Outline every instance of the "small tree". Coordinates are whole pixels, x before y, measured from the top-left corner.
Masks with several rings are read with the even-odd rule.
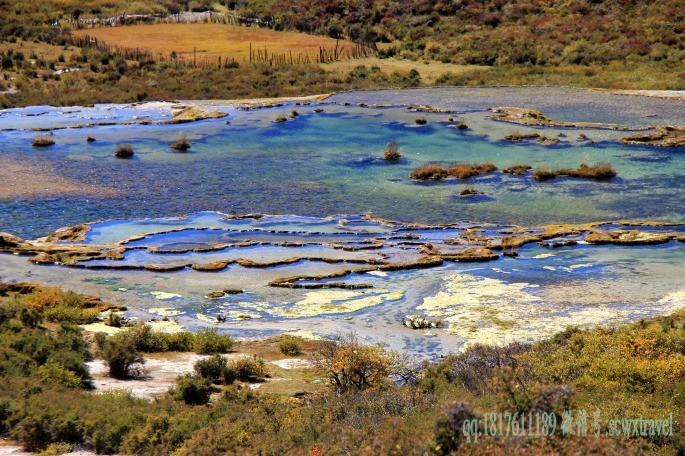
[[[359,391],[374,387],[386,381],[392,372],[394,363],[394,354],[385,350],[381,345],[366,346],[359,343],[354,335],[348,335],[339,342],[329,341],[325,342],[315,356],[315,363],[321,374],[328,378],[331,385],[335,388],[337,393],[342,393],[348,391]]]

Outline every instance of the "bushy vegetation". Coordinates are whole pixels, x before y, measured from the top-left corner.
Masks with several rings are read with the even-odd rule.
[[[255,355],[251,357],[244,357],[238,358],[228,363],[223,372],[223,382],[226,384],[231,384],[238,380],[246,382],[256,382],[263,381],[268,375],[265,363],[261,357]]]
[[[558,176],[563,176],[581,178],[601,180],[611,179],[617,175],[615,169],[610,165],[606,163],[598,163],[592,166],[583,163],[576,169],[559,169],[554,171],[546,169],[537,169],[533,172],[532,177],[539,181],[543,181],[553,179]]]
[[[43,137],[38,137],[33,139],[32,142],[32,146],[35,147],[46,147],[51,146],[55,144],[55,142],[51,137],[47,136],[41,136]]]
[[[172,149],[184,152],[190,149],[190,143],[187,138],[186,136],[182,136],[177,140],[170,145]]]
[[[171,392],[172,396],[188,405],[201,405],[206,404],[209,400],[213,389],[210,381],[202,376],[184,375],[177,379],[175,388]]]
[[[114,153],[115,157],[120,158],[131,158],[134,154],[134,152],[132,146],[128,144],[126,144],[118,147]]]
[[[384,152],[384,159],[388,161],[394,161],[399,160],[402,156],[400,149],[396,141],[392,141],[388,143]]]
[[[25,295],[0,296],[0,431],[32,451],[55,451],[79,445],[99,453],[142,454],[318,454],[356,453],[361,454],[526,454],[676,454],[685,450],[685,435],[678,419],[685,411],[685,311],[614,328],[568,329],[543,342],[499,347],[475,345],[435,363],[418,364],[379,346],[363,345],[351,335],[335,341],[306,342],[314,354],[316,374],[326,385],[305,400],[280,395],[255,392],[238,384],[224,385],[224,373],[217,382],[215,373],[231,371],[231,378],[254,382],[265,375],[265,363],[258,357],[241,358],[228,363],[215,355],[196,365],[197,375],[180,377],[170,394],[149,403],[124,393],[95,394],[89,390],[86,362],[91,347],[77,327],[67,324],[40,325],[44,305],[28,307],[27,301],[44,302],[44,298]],[[555,413],[560,420],[564,410],[589,412],[587,436],[574,431],[563,437],[559,425],[552,436],[495,437],[482,434],[477,442],[465,440],[463,422],[492,412]],[[673,436],[608,437],[606,433],[609,418],[665,418],[671,412],[675,418]],[[115,339],[99,336],[99,344],[128,340],[132,349],[158,349],[164,345],[148,331],[136,326]],[[192,336],[184,333],[167,338],[165,346],[192,346]],[[597,436],[591,420],[596,411],[601,418]],[[21,318],[23,309],[32,311],[33,319]],[[223,389],[214,401],[208,401],[213,391]]]
[[[459,163],[447,168],[434,164],[429,164],[423,165],[417,168],[410,173],[409,178],[416,180],[440,180],[449,177],[453,177],[461,180],[465,180],[483,174],[490,173],[498,169],[493,163],[487,163],[477,164]]]
[[[208,358],[197,361],[194,366],[195,373],[199,376],[213,383],[221,383],[223,374],[228,362],[226,358],[218,354]]]
[[[298,356],[303,354],[303,348],[298,338],[293,337],[285,335],[287,336],[282,336],[281,340],[278,344],[279,350],[284,354],[291,356]]]

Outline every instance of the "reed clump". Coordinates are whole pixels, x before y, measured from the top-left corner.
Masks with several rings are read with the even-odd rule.
[[[503,174],[521,175],[525,175],[528,170],[532,169],[532,166],[523,164],[516,164],[502,170]]]
[[[49,136],[41,136],[43,137],[38,137],[34,139],[33,138],[32,145],[34,147],[46,147],[51,146],[55,144],[55,141]]]
[[[410,173],[409,178],[416,180],[442,180],[448,176],[447,169],[441,166],[433,164],[425,164],[415,169]]]
[[[175,150],[182,151],[186,151],[190,149],[191,145],[186,136],[183,136],[169,146]]]
[[[458,163],[451,167],[446,168],[439,165],[433,164],[423,165],[412,172],[409,177],[416,180],[440,180],[449,177],[454,177],[458,179],[465,180],[483,174],[489,173],[498,169],[493,163],[488,162],[486,163],[478,164]]]
[[[126,144],[117,148],[117,149],[114,154],[116,158],[131,158],[134,154],[134,152],[132,146],[128,144]]]
[[[394,161],[399,160],[402,156],[400,149],[396,141],[392,141],[388,143],[384,152],[384,159],[388,161]]]
[[[539,181],[549,180],[559,176],[564,176],[578,178],[594,179],[601,180],[610,179],[616,176],[617,174],[616,170],[609,163],[598,163],[592,166],[585,163],[583,163],[576,169],[561,169],[553,171],[546,169],[538,169],[533,172],[532,177]]]

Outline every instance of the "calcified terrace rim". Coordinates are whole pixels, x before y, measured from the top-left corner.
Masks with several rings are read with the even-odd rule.
[[[286,275],[272,280],[267,284],[272,287],[309,289],[332,288],[350,289],[373,288],[372,284],[325,280],[376,271],[397,271],[438,267],[447,262],[482,262],[499,260],[500,254],[511,257],[518,256],[516,250],[528,244],[535,243],[548,248],[571,248],[579,243],[599,245],[628,246],[665,244],[672,241],[685,242],[685,230],[678,230],[685,222],[632,221],[604,222],[527,227],[486,223],[458,222],[440,225],[395,222],[370,216],[335,216],[323,218],[253,214],[238,216],[214,213],[223,220],[257,220],[295,217],[299,220],[337,221],[338,232],[267,229],[263,227],[238,228],[222,227],[186,227],[157,230],[135,235],[109,244],[89,244],[84,242],[94,223],[61,228],[50,236],[32,241],[26,241],[10,234],[0,232],[0,252],[30,256],[29,262],[76,268],[110,270],[144,270],[162,273],[177,271],[188,268],[201,273],[219,272],[234,264],[246,268],[271,268],[299,263],[303,261],[350,265],[341,270],[318,275]],[[166,249],[151,245],[129,245],[167,233],[222,231],[239,237],[244,234],[241,241],[195,247]],[[294,254],[285,258],[268,261],[257,261],[243,257],[221,258],[219,253],[226,250],[226,256],[240,249],[259,246],[292,249]],[[202,263],[190,261],[186,257],[175,262],[163,262],[175,255],[211,252],[219,257],[213,261]],[[126,262],[126,253],[141,250],[164,263],[131,264]],[[250,233],[275,235],[286,234],[303,237],[303,241],[256,241],[250,239]],[[384,227],[388,232],[377,233],[360,229],[346,232],[347,218],[356,223],[362,222]],[[428,239],[426,232],[454,229],[453,237]],[[324,235],[333,238],[344,234],[353,240],[307,241],[308,236]],[[297,252],[297,248],[319,246],[328,250],[326,254]],[[144,220],[183,221],[187,216]],[[208,290],[208,296],[218,292]],[[665,231],[669,226],[675,230]]]

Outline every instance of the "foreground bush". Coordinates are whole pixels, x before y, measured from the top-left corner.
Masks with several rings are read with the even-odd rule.
[[[291,356],[300,356],[303,352],[302,346],[294,337],[283,336],[282,340],[278,344],[279,349],[283,354]]]
[[[189,405],[205,405],[209,400],[213,389],[211,383],[208,379],[199,376],[185,375],[177,379],[175,388],[171,392],[172,396],[176,399],[184,402]]]
[[[263,381],[268,375],[265,363],[261,357],[255,355],[252,357],[245,357],[236,359],[230,362],[224,370],[223,375],[224,384],[231,384],[237,380],[248,382],[256,382]]]
[[[134,377],[138,377],[143,375],[143,367],[145,360],[137,350],[134,342],[122,337],[113,337],[106,341],[104,347],[101,352],[101,355],[108,367],[110,376],[114,378],[123,379]]]
[[[221,382],[223,373],[227,366],[227,358],[218,354],[198,361],[194,365],[194,370],[199,377],[206,379],[211,382],[217,384]]]
[[[380,345],[366,346],[358,342],[354,336],[347,336],[339,342],[329,341],[324,342],[315,359],[315,363],[320,373],[327,378],[331,386],[340,393],[348,391],[360,391],[377,386],[387,381],[389,376],[392,372],[394,361],[392,354],[386,351]]]
[[[195,333],[194,334],[192,346],[194,351],[199,354],[228,353],[233,347],[234,341],[230,336],[224,335],[220,335],[215,328],[207,329],[207,328]]]

